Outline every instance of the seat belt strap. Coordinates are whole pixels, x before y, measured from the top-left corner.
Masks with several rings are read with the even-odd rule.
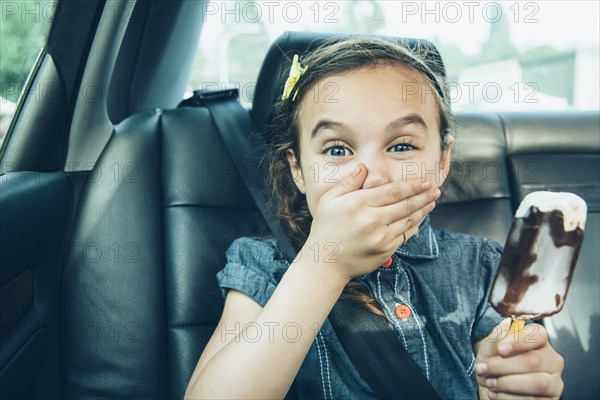
[[[212,92],[198,91],[193,93],[197,105],[204,105],[209,111],[214,122],[242,180],[253,198],[259,210],[269,227],[273,236],[277,239],[279,248],[287,259],[291,262],[295,257],[295,252],[289,240],[268,205],[268,193],[266,180],[268,159],[265,158],[266,150],[266,142],[255,131],[253,122],[248,113],[237,101],[238,89],[230,89],[223,91]]]
[[[383,318],[343,300],[338,300],[328,317],[343,347],[363,379],[367,382],[379,399],[440,399],[438,394],[406,351],[395,333]],[[268,160],[265,160],[266,146],[264,139],[257,134],[248,112],[237,101],[237,89],[230,89],[223,91],[212,92],[196,91],[193,97],[182,102],[179,106],[206,106],[239,173],[276,240],[284,256],[291,262],[296,254],[290,241],[268,205],[267,199],[266,168]],[[256,169],[256,175],[247,173]]]
[[[413,360],[402,345],[397,335],[382,317],[375,314],[346,300],[338,300],[329,316],[330,321],[344,349],[364,380],[368,383],[379,399],[441,399],[438,394],[424,375],[421,369]]]

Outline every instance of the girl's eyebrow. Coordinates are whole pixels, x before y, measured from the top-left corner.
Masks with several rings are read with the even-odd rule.
[[[420,115],[415,113],[412,113],[405,116],[399,118],[389,123],[385,131],[390,131],[396,129],[401,128],[407,125],[415,124],[423,128],[424,132],[427,133],[427,125],[424,119]]]
[[[424,119],[418,114],[412,113],[396,119],[389,123],[386,128],[386,131],[389,132],[412,124],[420,126],[424,131],[426,135],[427,131],[427,125]],[[327,129],[335,129],[347,132],[351,132],[351,129],[343,123],[330,120],[320,120],[314,127],[311,132],[311,140],[321,131]]]
[[[327,129],[336,129],[344,131],[349,131],[348,126],[340,122],[328,120],[320,120],[314,127],[311,132],[311,140],[321,131]]]

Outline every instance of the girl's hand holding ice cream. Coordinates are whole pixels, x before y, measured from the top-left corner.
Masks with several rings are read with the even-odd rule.
[[[563,391],[564,384],[561,378],[561,374],[564,366],[563,358],[550,346],[546,330],[542,325],[534,323],[526,326],[524,330],[517,333],[509,333],[511,319],[506,317],[494,330],[490,335],[476,345],[477,357],[475,365],[475,371],[479,385],[480,399],[528,399],[532,398],[551,399],[558,399]]]

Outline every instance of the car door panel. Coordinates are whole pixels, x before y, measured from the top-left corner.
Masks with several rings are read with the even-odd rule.
[[[71,208],[72,189],[63,171],[52,173],[26,172],[11,173],[0,176],[0,234],[2,266],[0,270],[0,341],[0,398],[21,398],[58,396],[59,351],[58,331],[60,326],[58,307],[60,283],[61,264],[70,249],[65,239],[67,223]]]

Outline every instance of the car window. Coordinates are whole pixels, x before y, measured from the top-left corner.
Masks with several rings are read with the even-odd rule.
[[[202,38],[186,95],[195,89],[216,89],[233,85],[240,89],[242,104],[251,105],[254,91],[254,81],[270,44],[285,30],[342,33],[362,33],[430,39],[442,53],[448,73],[454,110],[524,111],[569,109],[574,110],[593,110],[599,108],[599,3],[594,1],[515,1],[493,2],[461,1],[455,2],[431,1],[290,1],[286,2],[254,1],[223,1],[206,3]]]
[[[14,1],[7,0],[0,3],[0,60],[0,147],[4,139],[13,116],[16,110],[19,97],[30,73],[34,67],[37,59],[46,41],[46,37],[53,18],[56,6],[56,0]]]

